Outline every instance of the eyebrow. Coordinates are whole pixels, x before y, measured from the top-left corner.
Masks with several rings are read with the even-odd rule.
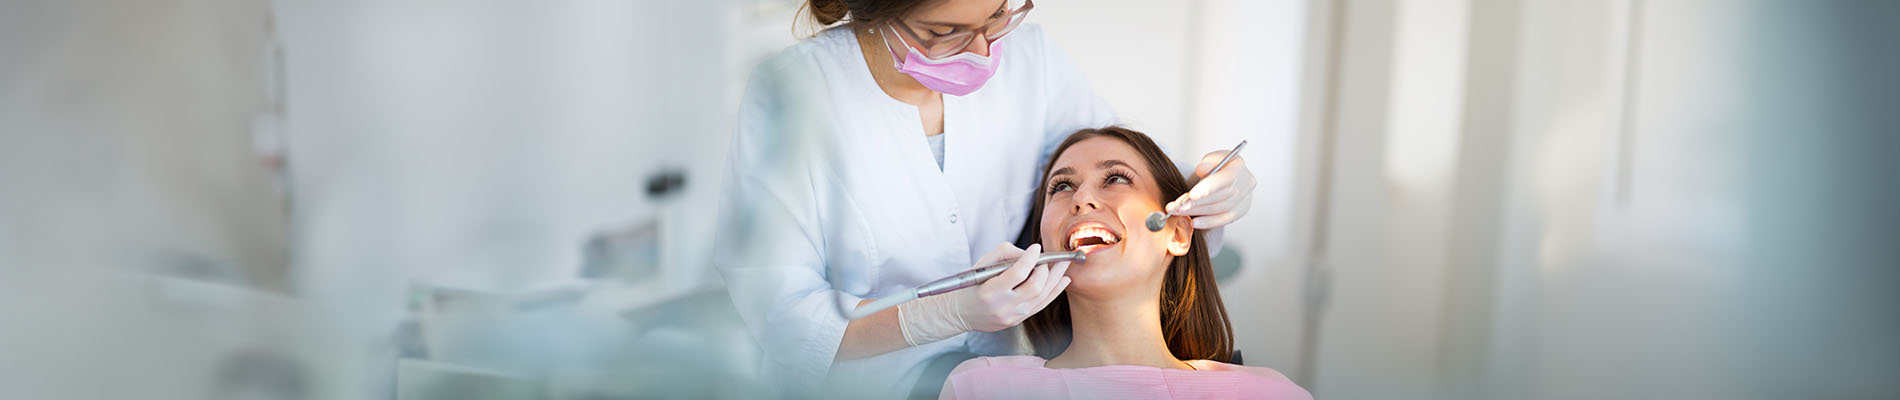
[[[1001,3],[993,13],[982,21],[976,24],[966,24],[950,23],[934,21],[918,21],[919,24],[933,25],[956,28],[971,28],[983,26],[989,22],[990,18],[994,18],[1007,11],[1008,2],[1006,1]]]
[[[1135,170],[1133,166],[1123,161],[1114,159],[1100,161],[1097,165],[1099,169],[1107,169],[1118,166],[1124,167],[1130,170]],[[1067,166],[1052,171],[1048,177],[1053,177],[1072,174],[1075,172],[1073,168]]]

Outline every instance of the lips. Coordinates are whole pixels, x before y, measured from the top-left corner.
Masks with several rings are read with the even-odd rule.
[[[1070,228],[1067,245],[1068,250],[1082,251],[1087,254],[1118,244],[1122,239],[1121,235],[1103,224],[1095,222],[1083,222],[1075,225]]]

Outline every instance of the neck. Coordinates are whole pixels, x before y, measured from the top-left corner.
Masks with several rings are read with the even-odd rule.
[[[941,100],[941,94],[924,86],[909,75],[899,71],[893,63],[892,48],[904,48],[904,44],[892,42],[887,45],[885,41],[886,36],[876,29],[868,26],[854,24],[851,28],[856,36],[862,54],[875,81],[881,90],[894,99],[912,105],[922,105]]]
[[[1069,300],[1072,328],[1072,340],[1068,348],[1059,356],[1049,361],[1046,365],[1053,368],[1079,368],[1112,365],[1137,365],[1178,369],[1192,368],[1173,356],[1167,347],[1160,323],[1158,296],[1146,296],[1142,299],[1092,299],[1070,292]],[[1159,293],[1157,288],[1147,293]]]

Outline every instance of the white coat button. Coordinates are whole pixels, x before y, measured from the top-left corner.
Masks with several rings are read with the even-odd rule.
[[[951,213],[949,216],[949,222],[954,224],[958,222],[958,217],[956,213]]]

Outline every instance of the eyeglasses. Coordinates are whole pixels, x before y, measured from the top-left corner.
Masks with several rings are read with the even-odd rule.
[[[1034,8],[1033,0],[1007,0],[999,15],[991,18],[973,29],[969,27],[954,27],[951,32],[943,34],[929,33],[933,36],[928,39],[923,38],[901,18],[892,20],[895,29],[888,30],[899,32],[908,37],[908,42],[921,44],[919,50],[926,58],[939,59],[954,55],[966,48],[976,39],[979,33],[987,40],[992,42],[1010,33],[1023,21],[1028,11]],[[895,57],[901,59],[904,53],[900,53],[895,46],[887,46]]]

